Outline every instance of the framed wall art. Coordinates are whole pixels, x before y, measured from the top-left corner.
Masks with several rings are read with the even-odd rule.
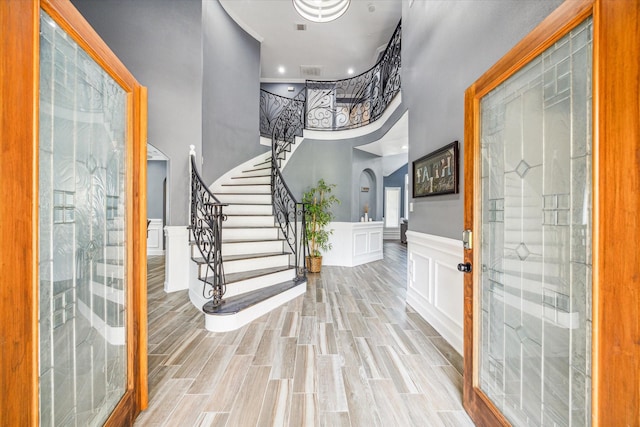
[[[451,143],[413,162],[413,198],[453,193],[458,193],[458,140]]]

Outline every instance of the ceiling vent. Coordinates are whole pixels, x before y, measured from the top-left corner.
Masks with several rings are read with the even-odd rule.
[[[300,73],[301,77],[320,77],[322,72],[322,67],[320,66],[313,66],[301,65],[300,68]]]
[[[307,29],[307,28],[306,24],[296,24],[296,30],[299,31],[306,31]]]

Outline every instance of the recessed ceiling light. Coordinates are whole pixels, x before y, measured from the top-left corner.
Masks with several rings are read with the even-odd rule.
[[[348,74],[351,75],[354,73],[354,69],[353,68],[349,68],[347,71]]]
[[[281,74],[282,74],[286,71],[285,70],[284,66],[279,66],[278,68],[278,72]]]
[[[401,145],[401,149],[406,149],[409,147],[407,145],[403,145],[402,147]]]

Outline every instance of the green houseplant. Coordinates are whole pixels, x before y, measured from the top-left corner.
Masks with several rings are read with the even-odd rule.
[[[303,194],[302,201],[305,205],[306,242],[309,248],[309,254],[306,259],[308,272],[320,272],[322,261],[322,251],[326,251],[331,249],[329,238],[333,231],[326,228],[334,217],[331,207],[335,204],[341,203],[335,196],[331,194],[336,184],[328,184],[321,178],[315,187],[313,187]]]

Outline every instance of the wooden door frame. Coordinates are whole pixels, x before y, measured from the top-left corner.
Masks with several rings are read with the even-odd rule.
[[[634,245],[640,224],[640,64],[637,59],[640,43],[637,32],[640,21],[640,3],[636,1],[612,0],[567,0],[471,86],[465,92],[465,188],[464,229],[479,230],[479,219],[475,212],[475,201],[479,199],[480,178],[476,163],[480,157],[480,99],[587,17],[593,16],[593,256],[592,411],[592,425],[640,425],[640,318],[637,311],[640,306],[640,252]],[[478,308],[474,284],[479,282],[477,270],[464,278],[464,407],[478,426],[510,425],[476,384],[477,332],[475,318]],[[479,251],[472,249],[464,251],[464,261],[479,266]],[[479,248],[480,233],[476,232],[475,249]]]
[[[146,89],[139,84],[68,0],[3,0],[0,4],[0,25],[7,36],[0,39],[0,90],[2,106],[0,117],[0,143],[2,155],[0,169],[0,245],[0,270],[3,280],[0,290],[0,371],[0,411],[0,425],[39,425],[38,312],[39,305],[38,232],[39,58],[40,9],[44,10],[102,67],[127,91],[128,109],[134,120],[127,130],[127,219],[127,243],[126,268],[129,287],[127,294],[127,390],[106,425],[130,425],[140,411],[146,407],[148,398],[147,383],[146,242]]]

